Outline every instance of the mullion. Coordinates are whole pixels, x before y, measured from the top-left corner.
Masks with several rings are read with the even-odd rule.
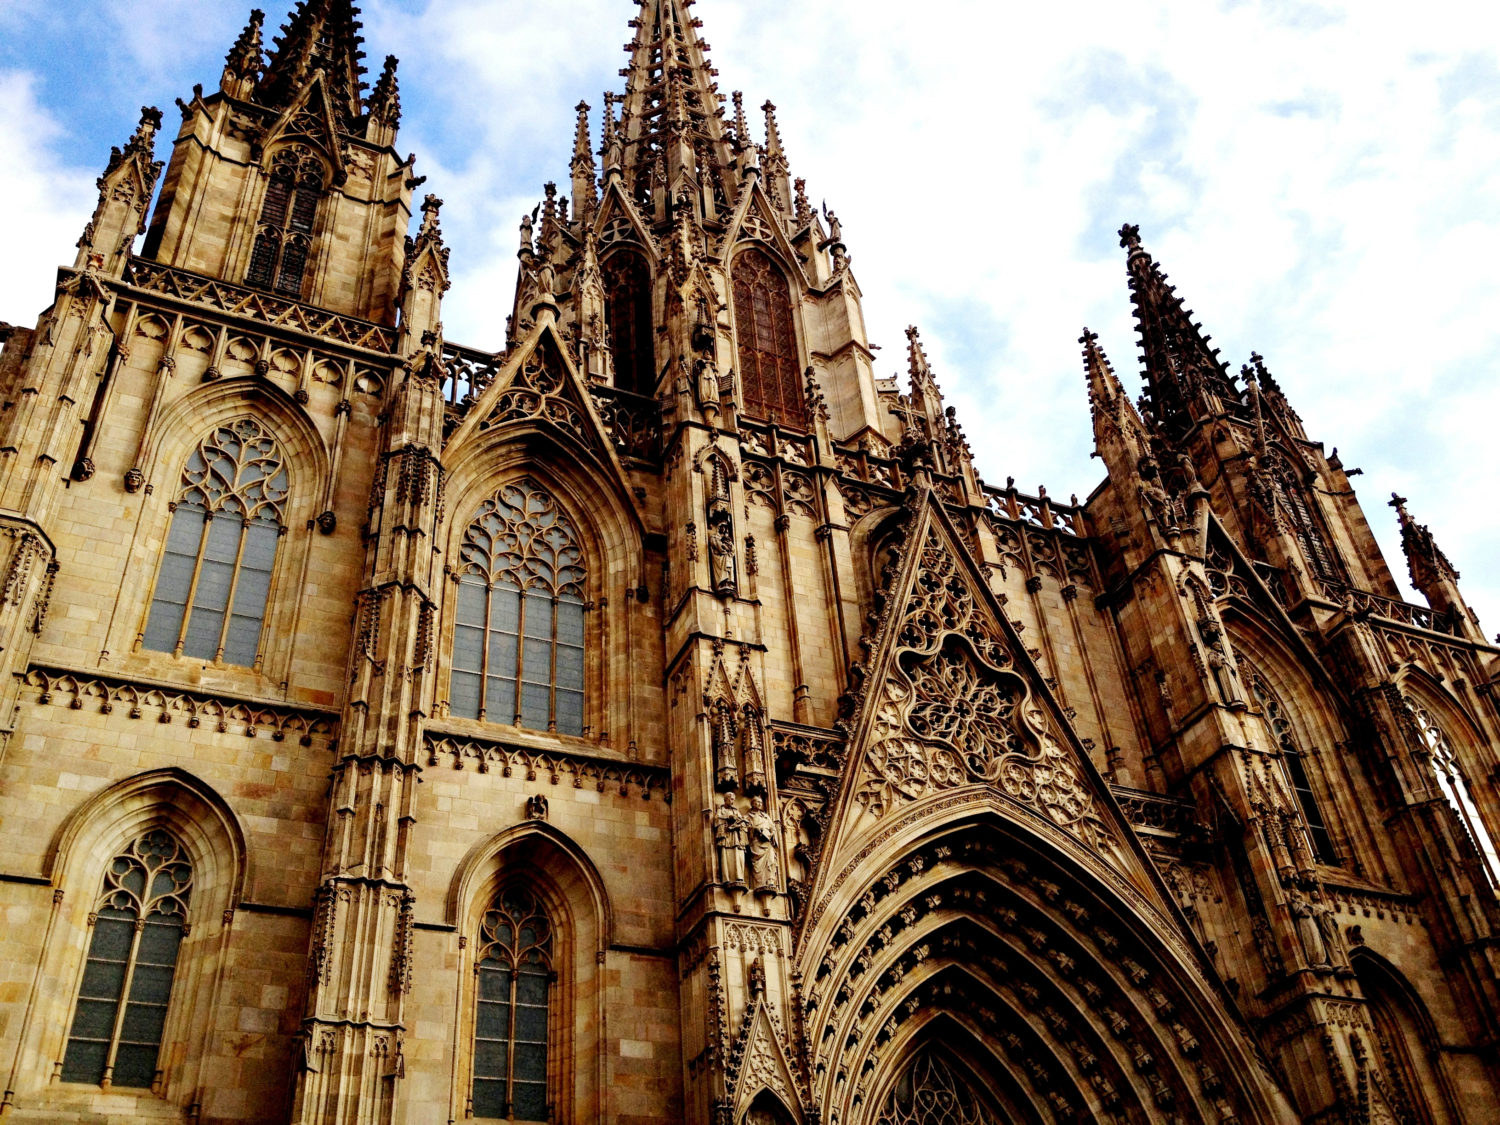
[[[224,608],[218,643],[216,649],[215,662],[221,664],[233,615],[236,594],[241,576],[241,565],[250,524],[248,520],[240,518],[240,532]]]
[[[190,622],[194,611],[194,604],[209,536],[212,527],[214,512],[205,512],[191,579],[185,597],[184,610],[177,640],[173,650],[174,656],[181,656],[185,645]]]
[[[107,1089],[112,1086],[113,1073],[120,1043],[120,1034],[123,1026],[141,939],[145,923],[143,919],[137,917],[134,923],[131,946],[128,956],[118,1004],[116,1009],[101,1087]]]

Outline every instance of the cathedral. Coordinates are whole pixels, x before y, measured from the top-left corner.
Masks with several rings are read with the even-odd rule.
[[[1260,354],[1235,370],[1221,359],[1132,224],[1119,233],[1143,358],[1138,401],[1085,329],[1076,403],[1090,412],[1104,476],[1081,502],[984,482],[913,327],[902,379],[876,374],[844,232],[795,175],[774,111],[719,92],[692,0],[638,0],[620,91],[578,111],[570,168],[521,222],[517,295],[497,354],[444,337],[441,304],[451,282],[438,200],[396,146],[401,109],[394,56],[367,82],[358,11],[350,0],[299,0],[275,36],[254,10],[213,87],[195,86],[170,124],[152,107],[103,167],[96,206],[34,327],[0,325],[0,1114],[19,1122],[353,1125],[1047,1125],[1069,1123],[1473,1125],[1500,1120],[1500,664],[1435,537],[1399,496],[1368,511]],[[1367,520],[1396,520],[1418,606],[1404,600]]]

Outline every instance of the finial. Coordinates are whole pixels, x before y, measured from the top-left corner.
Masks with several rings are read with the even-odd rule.
[[[371,92],[367,104],[371,122],[386,126],[393,130],[399,125],[401,109],[397,79],[398,58],[394,55],[386,55],[381,74]]]
[[[742,149],[750,143],[750,135],[744,109],[743,93],[737,90],[732,93],[732,102],[734,109],[734,126],[737,145]]]
[[[1393,491],[1387,505],[1397,510],[1398,517],[1403,524],[1410,519],[1405,507],[1409,499],[1404,497]]]
[[[249,21],[226,56],[225,73],[231,79],[241,79],[252,85],[259,77],[263,63],[263,51],[262,32],[264,13],[261,9],[254,9],[250,12]]]
[[[1119,234],[1121,247],[1133,252],[1142,248],[1139,225],[1127,223],[1120,228]]]
[[[794,182],[794,204],[795,220],[799,227],[808,225],[812,220],[814,214],[806,190],[806,179],[798,177]]]
[[[914,380],[926,378],[930,378],[931,373],[927,358],[920,339],[918,328],[913,325],[907,327],[905,331],[908,341],[909,373]]]

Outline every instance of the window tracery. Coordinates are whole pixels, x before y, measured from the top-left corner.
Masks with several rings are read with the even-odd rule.
[[[895,1084],[875,1120],[875,1125],[1000,1125],[983,1101],[943,1058],[930,1051],[924,1051],[916,1057]]]
[[[462,541],[449,704],[452,714],[580,735],[584,727],[584,584],[586,572],[576,532],[553,496],[530,480],[505,485],[479,508]]]
[[[238,665],[256,665],[279,539],[284,531],[284,506],[289,494],[288,473],[278,444],[257,420],[246,417],[216,428],[198,443],[184,467],[142,645],[148,649]]]
[[[645,260],[639,253],[625,251],[613,254],[600,265],[605,292],[606,311],[616,386],[626,391],[643,395],[653,394],[655,389],[655,367],[651,280]]]
[[[1483,868],[1492,888],[1500,890],[1500,853],[1485,825],[1473,798],[1469,783],[1446,735],[1435,719],[1426,709],[1415,707],[1413,713],[1420,736],[1430,752],[1433,769],[1440,789],[1479,852]]]
[[[295,297],[300,296],[318,204],[323,191],[324,165],[308,148],[294,145],[279,150],[274,157],[245,282],[252,286],[271,289]]]
[[[168,832],[154,828],[135,838],[110,862],[94,912],[90,916],[92,933],[61,1072],[62,1081],[136,1088],[152,1087],[157,1078],[157,1064],[179,947],[187,929],[187,916],[192,889],[192,866],[181,844]]]
[[[554,977],[552,926],[544,907],[528,888],[513,886],[498,894],[481,920],[476,963],[476,1006],[471,1116],[542,1122],[548,1119],[547,1070],[549,988]]]
[[[787,279],[764,252],[751,246],[733,260],[733,290],[741,384],[746,416],[803,428],[807,425],[806,408]]]
[[[1250,679],[1252,691],[1277,740],[1282,753],[1282,761],[1287,780],[1293,791],[1318,860],[1324,864],[1338,865],[1339,858],[1313,788],[1304,753],[1297,740],[1293,726],[1280,701],[1262,675],[1250,668]],[[1249,669],[1240,656],[1236,654],[1236,661]]]

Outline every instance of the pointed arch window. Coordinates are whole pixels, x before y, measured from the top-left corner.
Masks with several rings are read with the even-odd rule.
[[[1422,739],[1430,752],[1432,765],[1440,789],[1479,852],[1486,876],[1492,888],[1500,891],[1500,852],[1486,827],[1474,800],[1468,780],[1445,733],[1428,711],[1414,706],[1413,715]]]
[[[1332,554],[1309,506],[1302,486],[1288,465],[1278,457],[1278,467],[1272,474],[1278,500],[1305,555],[1317,576],[1327,580],[1337,580]]]
[[[925,1051],[917,1056],[897,1080],[875,1120],[875,1125],[929,1125],[939,1121],[945,1125],[999,1125],[998,1120],[980,1097],[941,1055]]]
[[[733,260],[733,294],[744,413],[749,417],[804,428],[807,420],[788,283],[785,276],[765,252],[751,246]]]
[[[110,862],[90,924],[92,932],[61,1071],[62,1081],[135,1088],[150,1088],[158,1078],[158,1058],[179,948],[186,933],[193,872],[186,853],[174,835],[154,828],[136,838]]]
[[[549,994],[554,975],[551,921],[537,897],[528,888],[512,886],[498,894],[481,920],[476,963],[476,1006],[470,1114],[476,1117],[503,1118],[520,1122],[548,1121],[547,1073]]]
[[[643,256],[632,251],[619,251],[609,256],[600,266],[605,291],[606,313],[616,386],[631,393],[650,395],[655,391],[655,364],[651,282],[649,270]]]
[[[284,531],[284,505],[288,495],[288,475],[277,443],[256,419],[246,417],[214,429],[193,451],[183,472],[148,620],[141,641],[143,648],[229,664],[259,666],[260,642],[279,540]]]
[[[505,485],[480,507],[462,542],[450,689],[450,710],[453,715],[580,735],[584,728],[584,585],[586,573],[576,531],[552,495],[530,480]]]
[[[1252,691],[1277,740],[1287,782],[1291,786],[1318,861],[1330,865],[1338,865],[1339,858],[1313,788],[1305,756],[1297,740],[1293,726],[1283,706],[1263,676],[1249,667],[1242,657],[1236,658],[1249,671]]]
[[[252,286],[269,289],[294,297],[300,297],[319,200],[322,196],[325,169],[322,161],[306,147],[294,145],[280,149],[273,158],[269,180],[258,223],[246,283]]]

